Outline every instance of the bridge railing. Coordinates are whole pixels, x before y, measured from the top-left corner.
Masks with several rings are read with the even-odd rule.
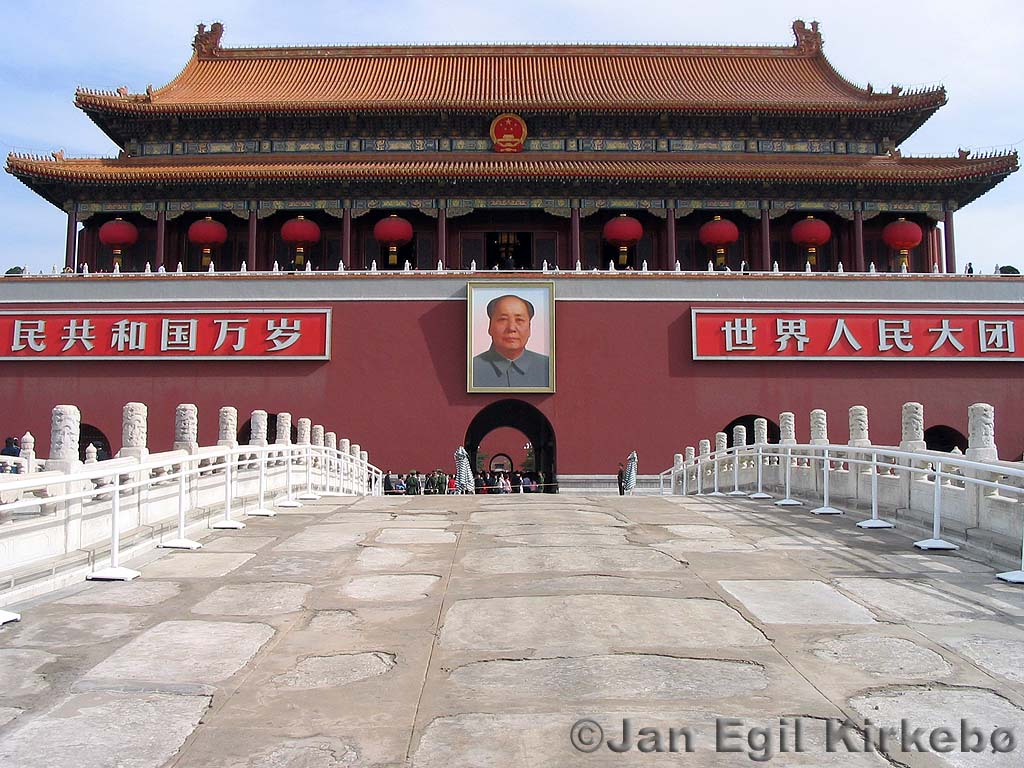
[[[894,528],[882,510],[887,510],[901,522],[930,528],[930,537],[914,542],[921,550],[953,550],[959,547],[947,539],[963,540],[998,557],[1021,557],[1021,569],[999,574],[1000,580],[1024,584],[1024,463],[999,461],[995,456],[991,407],[984,404],[971,405],[972,439],[966,455],[927,450],[914,430],[914,419],[904,420],[904,440],[899,447],[871,445],[866,438],[866,414],[857,413],[858,430],[851,429],[851,444],[832,444],[825,435],[823,411],[812,417],[812,442],[798,444],[792,437],[792,414],[782,414],[783,436],[779,443],[767,443],[763,425],[755,425],[755,444],[746,444],[743,427],[737,428],[732,447],[726,447],[726,434],[717,433],[713,451],[709,440],[701,441],[699,452],[691,448],[676,456],[672,467],[658,475],[661,493],[772,499],[770,492],[782,497],[773,502],[780,506],[813,505],[811,512],[818,515],[842,514],[842,506],[869,509],[872,515],[856,525],[864,529]],[[920,404],[910,403],[910,412],[920,414]]]
[[[383,475],[359,446],[325,433],[317,425],[309,441],[308,419],[300,419],[299,442],[266,443],[265,437],[254,438],[258,444],[240,445],[233,439],[224,438],[219,445],[202,447],[186,440],[175,443],[186,447],[153,455],[138,446],[123,448],[119,457],[99,462],[91,445],[85,462],[78,461],[78,445],[68,445],[67,437],[78,432],[77,420],[68,421],[69,406],[58,406],[54,413],[55,435],[51,442],[57,457],[45,460],[35,458],[33,436],[23,439],[23,456],[15,458],[21,473],[0,475],[0,606],[47,590],[40,587],[16,588],[31,575],[84,553],[88,558],[88,579],[131,579],[139,574],[121,566],[123,540],[130,540],[133,555],[155,546],[193,550],[201,545],[187,538],[191,527],[242,528],[241,516],[274,516],[276,507],[297,507],[322,495],[382,495]],[[234,429],[234,419],[224,419],[221,436]],[[288,427],[289,414],[279,414],[279,427]]]

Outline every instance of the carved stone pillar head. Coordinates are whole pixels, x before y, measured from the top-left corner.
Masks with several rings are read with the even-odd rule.
[[[871,445],[869,437],[868,426],[868,412],[866,406],[856,405],[849,408],[849,438],[848,445],[855,447],[866,447]]]
[[[144,403],[130,402],[124,405],[122,415],[122,448],[147,448],[148,429],[147,425],[148,409]]]
[[[902,434],[899,448],[903,450],[912,451],[925,450],[923,404],[916,402],[909,402],[902,405],[901,422]]]
[[[249,444],[255,446],[267,446],[268,422],[268,413],[264,410],[254,410],[251,415],[250,422],[250,439]]]
[[[754,422],[754,443],[757,445],[765,445],[768,441],[768,436],[767,419],[763,418],[757,418]]]
[[[237,412],[236,408],[229,406],[223,406],[219,412],[219,427],[218,446],[237,447],[237,434],[238,430],[237,423]]]
[[[700,440],[698,445],[699,449],[699,454],[702,456],[706,456],[710,454],[711,449],[711,445],[710,441],[706,439]]]
[[[313,446],[324,446],[324,427],[321,425],[313,425],[311,431],[311,441]]]
[[[690,463],[695,457],[695,449],[691,446],[685,447],[685,460]]]
[[[793,412],[782,412],[779,417],[780,433],[780,445],[791,445],[796,444],[795,431],[795,418]]]
[[[969,406],[968,411],[969,422],[968,427],[968,448],[966,454],[967,458],[974,461],[994,461],[998,459],[998,454],[994,434],[994,409],[992,405],[984,403],[976,403]]]
[[[80,465],[79,452],[79,441],[81,418],[79,409],[72,405],[59,405],[54,407],[51,418],[51,441],[50,456],[46,463],[46,469],[68,472],[73,471]]]
[[[826,412],[822,409],[816,409],[811,411],[810,416],[810,432],[811,436],[810,445],[828,445],[827,426],[827,419]]]
[[[291,445],[291,414],[283,412],[277,414],[276,425],[276,435],[275,444],[280,445]]]
[[[746,436],[746,428],[741,425],[734,426],[733,441],[734,447],[742,447],[747,445]]]
[[[297,422],[297,436],[296,443],[300,445],[310,445],[311,427],[311,420],[308,418],[299,418]]]
[[[337,449],[337,437],[335,432],[331,431],[325,433],[325,444],[327,448],[333,449]]]
[[[728,442],[728,435],[723,432],[717,432],[715,435],[715,451],[718,452],[726,450]]]
[[[175,420],[175,429],[174,450],[186,450],[194,454],[198,449],[198,407],[194,404],[179,404],[176,409]]]

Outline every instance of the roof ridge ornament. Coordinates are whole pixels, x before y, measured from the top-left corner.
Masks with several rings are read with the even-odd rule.
[[[201,23],[197,25],[197,31],[193,43],[193,48],[196,55],[200,58],[210,58],[219,55],[221,48],[220,43],[224,28],[222,23],[215,21],[207,32],[206,25]]]
[[[796,40],[796,48],[800,51],[806,53],[819,53],[822,49],[822,37],[819,31],[819,23],[816,21],[812,21],[809,30],[803,20],[798,19],[794,22],[792,27]]]

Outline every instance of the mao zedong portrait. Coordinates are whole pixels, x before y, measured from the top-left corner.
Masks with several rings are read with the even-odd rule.
[[[507,294],[492,299],[486,307],[491,345],[489,349],[473,358],[473,386],[480,388],[545,388],[550,386],[550,357],[527,349],[531,334],[531,323],[536,311],[532,303],[518,296]]]

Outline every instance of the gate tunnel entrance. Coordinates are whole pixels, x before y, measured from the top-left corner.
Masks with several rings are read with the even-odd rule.
[[[467,429],[464,446],[469,454],[471,466],[477,468],[479,448],[485,437],[494,430],[505,427],[513,428],[525,435],[532,449],[534,471],[529,473],[538,483],[542,483],[544,492],[557,492],[556,477],[556,443],[554,430],[550,422],[537,408],[521,400],[505,399],[491,404],[483,408],[471,421]]]

